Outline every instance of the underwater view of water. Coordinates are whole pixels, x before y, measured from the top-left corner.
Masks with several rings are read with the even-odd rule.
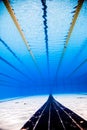
[[[54,94],[58,94],[63,93],[61,94],[74,93],[87,93],[87,1],[85,0],[28,0],[0,0],[0,99],[12,98],[16,97],[25,96],[35,95]]]

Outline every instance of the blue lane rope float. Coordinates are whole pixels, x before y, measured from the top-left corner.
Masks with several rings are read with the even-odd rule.
[[[48,73],[49,75],[49,56],[48,43],[48,31],[47,18],[47,9],[46,0],[41,0],[41,1],[43,8],[42,7],[43,13],[43,21],[44,27],[45,41],[46,48],[47,62]]]
[[[8,65],[16,71],[28,79],[33,80],[29,77],[24,73],[17,68],[5,59],[4,58],[0,56],[0,60],[7,64]]]
[[[17,60],[17,61],[21,63],[23,67],[26,67],[24,68],[28,70],[27,66],[24,64],[24,63],[15,53],[8,45],[4,40],[0,38],[0,41],[6,48]],[[29,75],[29,74],[28,73],[28,75]]]
[[[19,58],[8,45],[5,41],[0,38],[0,41],[7,49],[19,62],[23,64],[23,63]]]
[[[70,73],[68,77],[70,77],[80,69],[83,65],[87,63],[87,59],[86,59],[78,65],[71,73],[71,75]]]
[[[35,59],[35,57],[30,48],[30,46],[26,39],[24,34],[18,21],[12,9],[8,0],[3,0],[3,2],[9,13],[12,19],[20,34],[25,44],[30,55],[31,56],[34,63],[37,69],[41,76],[42,77],[43,77],[38,65]]]
[[[22,84],[23,81],[19,79],[16,78],[4,73],[0,72],[0,76],[2,76],[6,78],[8,78],[14,80],[18,82],[21,82]]]

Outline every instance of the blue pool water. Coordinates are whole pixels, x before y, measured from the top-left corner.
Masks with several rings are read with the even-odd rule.
[[[22,96],[37,95],[55,93],[57,94],[60,93],[64,94],[69,93],[87,93],[87,1],[85,0],[82,1],[78,0],[45,0],[47,1],[41,0],[27,0],[23,1],[19,0],[11,0],[8,2],[5,0],[0,0],[0,99],[17,97]]]

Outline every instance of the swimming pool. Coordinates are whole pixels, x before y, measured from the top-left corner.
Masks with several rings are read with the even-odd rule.
[[[54,93],[78,93],[87,92],[87,52],[87,0],[78,0],[72,1],[66,0],[60,1],[62,0],[49,0],[45,1],[41,0],[27,0],[23,1],[19,0],[10,0],[9,2],[6,0],[0,0],[0,98],[5,98],[21,96],[34,95]]]

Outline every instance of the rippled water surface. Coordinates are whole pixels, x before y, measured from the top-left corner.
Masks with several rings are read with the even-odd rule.
[[[7,0],[0,0],[0,98],[5,98],[18,96],[31,95],[55,93],[76,93],[87,92],[87,1],[75,0],[35,0],[23,0],[25,1],[17,0],[11,0],[8,2],[4,2]]]

